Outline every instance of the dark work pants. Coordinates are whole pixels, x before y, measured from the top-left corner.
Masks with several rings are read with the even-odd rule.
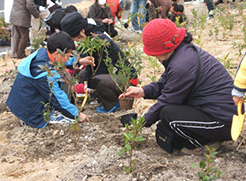
[[[213,17],[212,10],[216,9],[215,8],[214,3],[213,5],[213,0],[204,0],[204,1],[206,4],[208,11],[209,17]]]
[[[28,41],[29,37],[29,29],[27,28],[13,25],[11,31],[11,50],[13,50],[12,54],[17,54],[17,58],[24,58],[26,56],[25,53],[25,49],[27,46]]]
[[[118,97],[122,92],[117,88],[116,84],[113,80],[109,74],[101,74],[99,75],[95,75],[97,76],[95,77],[100,79],[99,85],[98,85],[96,90],[97,92],[99,102],[101,102],[103,106],[107,111],[113,108],[118,102]],[[120,81],[119,80],[118,84],[121,85]]]
[[[185,147],[189,149],[194,149],[192,148],[200,147],[212,141],[225,141],[231,139],[230,132],[230,127],[227,127],[222,123],[214,119],[214,118],[199,110],[188,106],[182,105],[172,105],[163,107],[160,113],[160,118],[166,129],[173,134],[175,143],[177,145],[183,145],[179,147]]]

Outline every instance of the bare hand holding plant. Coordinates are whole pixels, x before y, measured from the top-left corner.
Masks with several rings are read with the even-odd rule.
[[[137,87],[131,86],[126,90],[126,92],[120,95],[119,98],[130,97],[138,98],[143,97],[145,96],[144,91],[141,87]]]
[[[94,57],[90,56],[86,56],[88,57],[81,58],[79,61],[80,65],[86,66],[89,65],[95,66]]]
[[[102,23],[106,23],[111,24],[113,23],[113,20],[111,19],[106,18],[102,20]]]
[[[82,118],[78,121],[81,123],[82,122],[90,122],[88,117],[84,114],[83,113],[79,113],[79,114],[78,118]]]

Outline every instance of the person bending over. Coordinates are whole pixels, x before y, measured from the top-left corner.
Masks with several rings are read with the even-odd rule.
[[[173,22],[167,19],[156,19],[149,22],[143,31],[142,39],[144,46],[143,50],[146,54],[157,58],[165,69],[158,82],[153,82],[143,87],[129,87],[126,94],[123,94],[118,97],[143,97],[146,99],[156,99],[157,101],[144,116],[145,118],[145,127],[149,127],[160,120],[157,126],[157,135],[160,130],[163,136],[161,147],[170,153],[175,149],[180,150],[180,154],[192,154],[201,155],[205,149],[204,145],[208,145],[211,148],[219,149],[222,141],[231,140],[230,133],[233,115],[237,113],[237,109],[232,100],[231,92],[233,84],[232,78],[222,64],[214,57],[207,52],[203,50],[191,43],[192,39],[192,35],[183,28],[177,28]]]
[[[84,114],[80,112],[75,105],[71,104],[67,95],[63,90],[64,85],[65,83],[60,81],[61,76],[54,68],[54,63],[56,62],[64,64],[68,61],[70,55],[75,48],[74,42],[68,34],[64,32],[59,32],[51,35],[47,42],[47,48],[42,48],[33,53],[21,62],[18,68],[19,73],[16,78],[7,100],[7,104],[11,111],[19,118],[27,124],[33,127],[38,128],[44,128],[48,123],[44,120],[43,113],[46,109],[43,105],[50,102],[50,106],[56,110],[60,112],[65,116],[72,119],[76,117],[81,118],[80,122],[89,121],[88,117]],[[48,76],[48,72],[40,68],[40,65],[44,66],[47,65],[52,72],[52,77]],[[66,52],[64,57],[56,50],[59,49]],[[52,81],[52,90],[50,90],[50,81]],[[51,102],[50,100],[50,94],[52,92]]]

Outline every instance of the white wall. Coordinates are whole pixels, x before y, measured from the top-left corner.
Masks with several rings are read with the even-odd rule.
[[[4,14],[5,22],[9,23],[11,8],[12,10],[13,0],[4,0]]]

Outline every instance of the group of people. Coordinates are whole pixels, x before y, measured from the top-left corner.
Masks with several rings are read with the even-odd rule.
[[[61,19],[65,16],[66,13],[75,12],[78,10],[75,6],[69,6],[65,8],[62,8],[61,3],[56,0],[14,0],[13,6],[11,12],[10,18],[11,30],[11,57],[21,59],[26,57],[25,50],[27,46],[29,41],[32,48],[38,38],[45,35],[45,31],[47,36],[53,33],[57,29],[61,30],[60,23]],[[130,10],[130,0],[108,0],[106,5],[106,0],[96,0],[94,4],[90,7],[90,11],[87,18],[91,18],[95,24],[104,24],[105,31],[112,37],[116,36],[119,33],[114,29],[115,17],[120,18],[123,10]]]
[[[184,6],[177,1],[179,0],[133,0],[131,8],[132,29],[131,27],[130,30],[138,33],[142,33],[143,28],[145,24],[151,20],[158,18],[162,18],[167,19],[167,18],[176,23],[177,22],[180,24],[187,20],[186,19],[184,12]]]
[[[86,67],[82,74],[85,91],[90,91],[89,82],[94,69],[95,77],[99,80],[93,89],[97,92],[98,99],[101,104],[96,111],[101,113],[118,111],[119,107],[118,98],[129,97],[152,99],[158,100],[144,116],[145,120],[144,127],[149,127],[158,122],[157,129],[161,131],[165,138],[162,144],[163,149],[171,153],[173,149],[180,150],[180,154],[195,154],[200,155],[204,150],[204,145],[208,145],[212,148],[219,149],[223,141],[231,140],[230,133],[233,115],[237,114],[237,105],[239,101],[244,102],[243,98],[246,90],[244,74],[245,60],[241,63],[234,84],[232,78],[222,64],[214,57],[192,43],[192,35],[184,28],[179,28],[170,19],[157,18],[150,21],[142,31],[143,51],[148,55],[156,58],[166,68],[159,80],[143,87],[138,87],[138,77],[131,77],[130,81],[132,85],[123,93],[117,89],[116,82],[112,80],[104,61],[100,61],[96,51],[92,56],[82,52],[78,64]],[[61,76],[54,67],[54,62],[65,64],[71,60],[71,56],[76,48],[75,42],[81,42],[88,37],[97,37],[108,42],[107,52],[103,50],[102,60],[108,55],[111,59],[113,65],[122,60],[126,65],[130,64],[123,52],[108,34],[103,23],[112,23],[108,18],[95,20],[100,22],[92,23],[78,12],[72,10],[61,17],[57,27],[60,31],[55,30],[47,40],[47,48],[41,48],[24,59],[19,66],[17,76],[7,100],[7,105],[14,114],[28,125],[37,128],[44,128],[47,124],[42,114],[46,109],[43,105],[50,102],[50,106],[69,118],[80,118],[80,122],[89,121],[89,117],[81,112],[77,107],[70,102],[65,82],[61,82]],[[33,0],[14,0],[21,6],[33,5]],[[52,73],[51,78],[46,70],[42,69],[40,65],[47,65]],[[39,11],[31,11],[34,17],[39,17]],[[66,55],[61,55],[58,50],[64,51]],[[104,4],[100,0],[94,3]],[[96,14],[92,9],[89,14]],[[132,66],[132,72],[136,71]],[[52,80],[52,91],[50,86]],[[121,84],[120,79],[117,84]]]
[[[28,44],[29,38],[29,28],[31,27],[30,41],[32,42],[33,40],[34,34],[36,35],[38,34],[34,31],[38,31],[40,28],[40,20],[42,20],[48,17],[50,13],[50,12],[54,11],[57,7],[60,7],[59,3],[55,0],[24,0],[26,1],[20,0],[14,0],[14,1],[10,16],[11,32],[11,57],[21,59],[26,57],[25,50]]]

